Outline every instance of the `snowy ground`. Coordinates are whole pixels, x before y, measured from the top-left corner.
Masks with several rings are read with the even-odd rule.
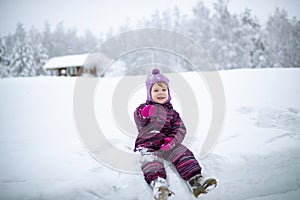
[[[0,132],[0,199],[6,200],[13,199],[32,199],[36,200],[61,199],[67,199],[140,200],[151,199],[150,190],[144,181],[141,174],[122,173],[109,168],[96,161],[85,149],[81,143],[74,124],[73,113],[73,92],[76,78],[46,77],[28,78],[4,79],[0,80]],[[222,135],[212,152],[207,156],[199,160],[203,168],[204,174],[216,177],[220,183],[216,189],[200,199],[241,200],[279,200],[286,199],[297,200],[300,194],[300,69],[266,69],[262,70],[236,70],[220,72],[224,84],[226,99],[226,119]],[[185,184],[167,162],[168,179],[178,200],[189,200],[193,198]],[[197,154],[200,145],[196,142],[201,139],[197,139],[190,148]],[[108,83],[113,87],[115,79],[107,79]],[[188,79],[192,79],[193,73],[183,74]],[[133,145],[132,137],[127,145]],[[138,105],[144,99],[139,99]],[[112,123],[107,125],[114,127]]]

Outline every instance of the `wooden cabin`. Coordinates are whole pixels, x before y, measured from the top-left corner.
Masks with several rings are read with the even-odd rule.
[[[56,57],[50,59],[44,66],[44,67],[49,75],[56,76],[79,76],[83,74],[84,72],[96,76],[97,74],[97,70],[96,66],[92,67],[88,69],[84,69],[84,66],[88,57],[91,54],[81,54],[79,55],[71,55]]]

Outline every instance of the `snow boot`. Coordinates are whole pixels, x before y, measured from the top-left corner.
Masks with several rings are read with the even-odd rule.
[[[187,181],[189,187],[193,193],[196,198],[198,198],[201,194],[205,194],[210,191],[214,189],[217,185],[217,183],[216,179],[212,178],[205,179],[201,174],[198,174],[191,178]]]
[[[151,182],[150,185],[152,187],[153,191],[153,196],[155,200],[171,200],[175,196],[174,192],[172,192],[169,188],[166,180],[162,178],[158,177],[158,178]]]

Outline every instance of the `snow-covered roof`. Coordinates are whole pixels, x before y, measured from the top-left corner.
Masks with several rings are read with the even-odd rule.
[[[45,69],[53,69],[69,67],[82,66],[83,66],[87,58],[90,54],[81,54],[77,55],[72,55],[56,57],[50,59],[44,66]]]

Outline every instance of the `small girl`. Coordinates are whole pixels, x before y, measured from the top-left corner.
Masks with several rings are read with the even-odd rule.
[[[186,182],[196,198],[202,193],[206,193],[217,185],[217,182],[214,178],[206,179],[201,175],[201,167],[191,151],[185,146],[182,143],[186,133],[186,129],[178,113],[174,110],[172,105],[170,102],[171,99],[169,87],[169,81],[167,77],[160,73],[159,69],[153,69],[151,74],[146,78],[147,101],[135,109],[134,116],[135,122],[139,133],[135,142],[135,151],[139,151],[142,156],[141,163],[141,167],[146,181],[153,190],[154,198],[157,200],[166,200],[174,194],[168,187],[168,184],[166,180],[166,173],[163,162],[163,159],[169,161],[174,165],[181,176]]]

